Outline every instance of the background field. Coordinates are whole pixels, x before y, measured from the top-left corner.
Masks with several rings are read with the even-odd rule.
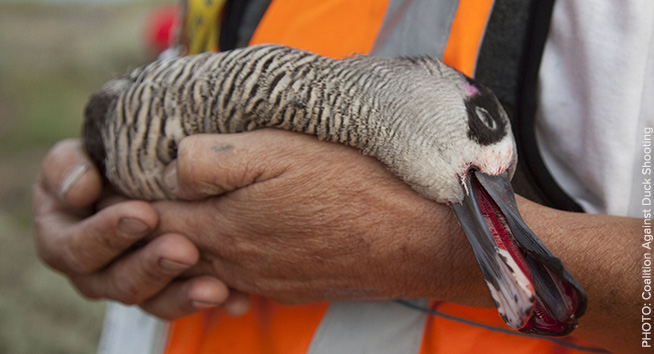
[[[149,60],[150,56],[144,45],[143,34],[146,20],[152,9],[164,1],[111,1],[73,2],[61,0],[39,1],[0,1],[0,353],[12,354],[33,353],[94,353],[103,315],[103,303],[84,301],[70,286],[65,279],[48,269],[38,261],[33,246],[30,213],[30,189],[37,176],[41,159],[50,146],[60,139],[79,136],[83,109],[88,96],[110,78]]]

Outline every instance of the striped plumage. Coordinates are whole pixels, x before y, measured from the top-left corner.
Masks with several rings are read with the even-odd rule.
[[[571,332],[585,309],[585,294],[576,281],[528,228],[520,218],[509,182],[515,168],[516,158],[515,146],[508,119],[497,99],[489,90],[435,59],[425,58],[380,58],[357,56],[342,60],[335,60],[281,46],[258,46],[221,53],[211,53],[155,62],[110,82],[91,98],[86,113],[84,138],[88,152],[114,186],[128,196],[144,199],[171,198],[163,183],[164,168],[176,157],[176,145],[186,136],[199,133],[234,133],[269,127],[316,135],[317,139],[349,145],[377,158],[421,195],[437,202],[450,204],[469,238],[499,312],[510,327],[530,332],[559,335]]]
[[[89,110],[112,101],[114,111],[107,115],[108,120],[98,120],[106,153],[107,178],[124,193],[135,198],[154,199],[169,197],[162,185],[162,170],[175,156],[175,145],[185,136],[198,133],[236,133],[267,126],[316,135],[319,139],[346,144],[378,158],[422,194],[440,202],[459,202],[465,194],[455,176],[463,176],[468,166],[476,164],[493,175],[512,167],[516,160],[508,123],[497,125],[502,141],[492,146],[476,145],[466,161],[461,161],[461,151],[471,150],[466,135],[468,123],[463,103],[467,81],[463,75],[435,60],[424,58],[376,58],[361,56],[339,61],[278,46],[264,46],[217,54],[204,54],[153,63],[107,84],[89,105]],[[446,138],[455,154],[431,154]],[[488,162],[473,161],[481,148],[498,157]],[[433,109],[440,103],[449,110]],[[424,132],[416,137],[415,131]]]

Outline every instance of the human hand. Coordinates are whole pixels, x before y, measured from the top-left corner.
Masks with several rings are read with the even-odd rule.
[[[213,277],[178,278],[180,274],[198,262],[199,253],[195,246],[180,233],[166,233],[147,242],[144,241],[156,227],[159,221],[157,213],[148,203],[140,201],[126,201],[112,196],[113,201],[103,198],[105,208],[96,212],[96,204],[100,201],[103,190],[102,180],[97,170],[90,161],[79,141],[67,139],[53,147],[43,161],[41,175],[33,187],[32,206],[36,247],[40,258],[47,264],[67,277],[82,294],[93,299],[101,298],[114,300],[127,304],[136,304],[155,315],[167,319],[178,318],[210,306],[223,305],[229,313],[236,315],[245,312],[247,303],[243,294],[235,293],[230,294],[225,284]]]
[[[492,304],[471,250],[449,207],[423,199],[376,160],[346,146],[321,142],[310,136],[276,130],[262,130],[247,133],[224,135],[196,135],[183,139],[179,145],[178,159],[169,166],[166,180],[176,196],[194,202],[166,201],[152,204],[162,217],[156,233],[183,232],[201,249],[200,262],[187,274],[216,276],[240,291],[265,296],[282,303],[295,304],[324,301],[369,301],[419,297],[439,298],[469,305],[488,306]]]

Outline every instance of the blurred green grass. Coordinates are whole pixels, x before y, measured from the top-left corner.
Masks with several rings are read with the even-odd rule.
[[[12,354],[33,353],[94,353],[100,331],[104,307],[102,303],[82,300],[63,277],[48,269],[38,261],[33,245],[29,203],[31,186],[37,177],[41,160],[49,147],[61,139],[79,136],[84,106],[88,97],[110,78],[148,61],[150,57],[144,45],[143,34],[146,18],[157,1],[147,0],[129,3],[94,5],[77,4],[73,5],[0,2],[0,182],[0,299],[0,353]]]

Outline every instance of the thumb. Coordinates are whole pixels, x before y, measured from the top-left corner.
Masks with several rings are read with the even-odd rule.
[[[60,202],[67,206],[75,208],[86,208],[96,202],[102,191],[102,177],[95,166],[86,153],[80,140],[69,139],[57,143],[47,154],[43,160],[39,180],[41,187]]]
[[[187,137],[180,141],[178,148],[177,159],[167,166],[164,180],[167,187],[176,198],[188,200],[195,200],[218,195],[277,177],[293,164],[294,156],[305,150],[309,144],[316,144],[316,139],[307,135],[272,129],[267,129],[234,134],[200,134]]]

